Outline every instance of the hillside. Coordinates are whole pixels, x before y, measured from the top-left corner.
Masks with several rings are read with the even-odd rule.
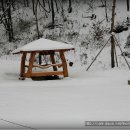
[[[104,7],[102,7],[102,3],[100,0],[91,2],[89,0],[87,1],[83,0],[81,1],[75,0],[73,1],[72,2],[72,9],[73,9],[71,13],[68,13],[68,2],[64,1],[62,6],[61,7],[59,2],[58,5],[59,3],[58,13],[55,6],[54,10],[55,8],[55,23],[56,25],[54,29],[50,29],[51,21],[51,13],[45,15],[45,11],[40,8],[38,8],[38,22],[40,35],[45,38],[63,42],[74,45],[76,49],[76,59],[75,60],[79,62],[83,65],[91,62],[91,61],[95,56],[101,48],[107,41],[110,36],[111,14],[111,7],[112,3],[111,1],[107,2],[107,8],[108,22],[107,22],[105,17],[106,13]],[[16,8],[12,13],[13,24],[14,32],[14,39],[12,42],[8,42],[8,37],[4,29],[3,24],[0,24],[0,38],[1,36],[0,43],[0,54],[1,58],[8,57],[10,57],[10,52],[19,47],[32,41],[37,39],[36,23],[35,18],[33,14],[31,3],[29,7],[25,7],[21,4],[16,3]],[[115,24],[116,26],[121,25],[126,25],[126,19],[128,15],[126,7],[126,3],[121,1],[117,1],[116,10],[116,19]],[[129,29],[128,31],[124,31],[121,33],[115,34],[118,40],[123,49],[127,41],[127,37],[129,36]],[[61,8],[63,6],[64,14],[63,16]],[[94,15],[96,16],[96,18],[89,18]],[[110,44],[106,46],[109,48]],[[122,49],[124,50],[122,51],[128,51],[126,50]],[[118,55],[122,54],[120,53],[120,51]],[[107,63],[105,64],[109,64],[111,63]]]

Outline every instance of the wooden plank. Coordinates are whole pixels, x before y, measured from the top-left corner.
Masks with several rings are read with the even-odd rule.
[[[35,77],[46,76],[59,75],[63,75],[63,71],[51,71],[49,72],[32,72],[30,76],[31,77]],[[27,76],[27,73],[23,74],[26,76]]]
[[[63,69],[63,71],[64,77],[68,77],[68,73],[67,64],[64,53],[63,51],[60,51],[60,57],[62,61]]]
[[[44,69],[54,66],[58,66],[59,68],[62,67],[62,64],[52,64],[42,65],[34,64],[33,67],[37,67],[43,69]],[[27,65],[25,65],[25,67],[30,67]]]
[[[32,52],[30,56],[29,65],[27,72],[27,76],[26,74],[27,78],[28,78],[32,77],[31,76],[33,65],[35,58],[36,53],[34,52]]]
[[[51,54],[50,55],[50,59],[51,57],[52,64],[56,64],[54,54],[55,53]],[[53,66],[53,70],[56,71],[57,71],[57,67],[55,66]]]
[[[20,76],[23,80],[25,77],[24,78],[25,69],[25,62],[27,53],[25,52],[23,52],[21,60],[21,67],[20,72]]]
[[[34,65],[33,66],[33,67],[37,67],[43,69],[45,69],[51,67],[57,67],[55,66],[61,67],[63,65],[61,64],[54,64],[44,65],[40,65],[36,64]],[[54,71],[55,71],[55,70],[54,69]]]

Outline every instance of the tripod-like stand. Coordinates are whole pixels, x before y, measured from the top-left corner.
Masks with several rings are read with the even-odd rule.
[[[103,50],[107,44],[108,44],[110,39],[111,39],[112,36],[113,37],[114,43],[114,49],[115,47],[114,51],[115,55],[115,59],[117,67],[118,67],[118,61],[116,51],[116,46],[118,46],[125,61],[129,69],[130,69],[130,66],[124,54],[123,53],[123,52],[120,45],[119,44],[116,37],[115,36],[113,32],[108,40],[104,45],[96,56],[93,60],[91,64],[90,64],[86,70],[87,72],[96,60],[97,58]]]
[[[86,70],[88,71],[92,65],[96,60],[97,58],[105,47],[109,42],[110,38],[111,40],[111,66],[112,68],[115,67],[115,61],[118,68],[118,61],[116,51],[116,46],[118,46],[121,52],[122,56],[123,56],[126,63],[129,69],[130,69],[130,66],[124,54],[123,53],[123,52],[120,45],[119,45],[118,41],[113,32],[114,30],[115,15],[116,1],[117,0],[113,0],[112,13],[111,29],[111,33],[112,32],[110,37],[106,43],[105,45],[104,43],[104,45],[96,56],[92,62],[88,67]],[[129,11],[129,0],[127,0],[127,11]],[[130,85],[130,80],[128,80],[128,84]]]

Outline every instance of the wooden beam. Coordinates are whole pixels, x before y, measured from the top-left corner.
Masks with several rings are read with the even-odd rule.
[[[23,52],[21,60],[21,65],[20,76],[23,80],[25,77],[24,78],[25,69],[25,62],[27,53],[25,52]]]
[[[60,51],[60,57],[62,61],[63,69],[63,71],[64,77],[68,77],[68,73],[67,64],[64,53],[64,51]]]
[[[49,72],[32,72],[30,75],[30,77],[35,77],[46,76],[59,75],[63,75],[63,71],[51,71]],[[27,76],[27,73],[23,74],[26,76]]]
[[[33,67],[37,67],[43,69],[50,68],[48,67],[58,66],[59,68],[62,67],[62,64],[52,64],[42,65],[34,64]],[[25,65],[25,67],[30,67],[27,65]]]
[[[26,74],[27,78],[30,78],[31,77],[33,65],[35,58],[36,53],[34,52],[32,52],[30,56],[29,65],[27,72],[27,76]]]
[[[28,53],[37,52],[35,53],[43,52],[43,53],[47,52],[48,53],[53,51],[56,52],[63,51],[76,50],[73,48],[69,48],[71,49],[62,49],[50,50],[41,50],[29,51],[20,51],[12,54],[17,54],[25,52]],[[47,53],[47,55],[48,55],[48,54]]]

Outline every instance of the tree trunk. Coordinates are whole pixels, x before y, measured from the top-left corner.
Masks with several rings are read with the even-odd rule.
[[[127,11],[129,11],[129,0],[127,0]]]
[[[57,13],[59,13],[58,7],[57,0],[54,0],[55,2]]]
[[[108,23],[108,18],[107,9],[107,5],[106,0],[105,1],[105,8],[106,20]]]
[[[114,38],[114,37],[112,34],[111,39],[111,67],[114,68],[115,66],[114,54],[115,50],[115,46],[114,41],[115,43]],[[115,10],[116,4],[116,0],[113,0],[112,13],[112,18],[111,27],[111,31],[112,33],[114,29],[115,17]]]
[[[36,25],[37,37],[40,38],[40,35],[38,21],[38,15],[37,11],[38,5],[39,0],[36,0],[36,2],[35,4],[35,0],[32,0],[33,9],[33,13],[35,17],[36,23]]]
[[[37,12],[38,0],[36,2],[35,10],[35,14],[36,24],[36,28],[38,36],[39,39],[40,37],[40,35],[38,23],[38,18],[37,14],[38,16]]]
[[[9,35],[9,41],[11,42],[13,39],[13,26],[11,14],[11,5],[10,7],[9,5],[11,1],[12,0],[8,0],[8,2],[7,6],[9,6],[8,12],[8,23],[9,29],[8,27]]]
[[[72,11],[72,4],[71,0],[69,0],[69,4],[68,13],[71,13]]]
[[[32,0],[33,14],[35,15],[35,0]]]
[[[26,0],[27,7],[29,7],[29,0]]]
[[[51,6],[52,18],[52,29],[54,29],[54,23],[55,25],[54,17],[55,19],[54,7],[53,0],[51,0]]]
[[[26,0],[24,0],[24,7],[26,7]]]
[[[45,6],[45,0],[42,0],[43,4],[44,8]]]

